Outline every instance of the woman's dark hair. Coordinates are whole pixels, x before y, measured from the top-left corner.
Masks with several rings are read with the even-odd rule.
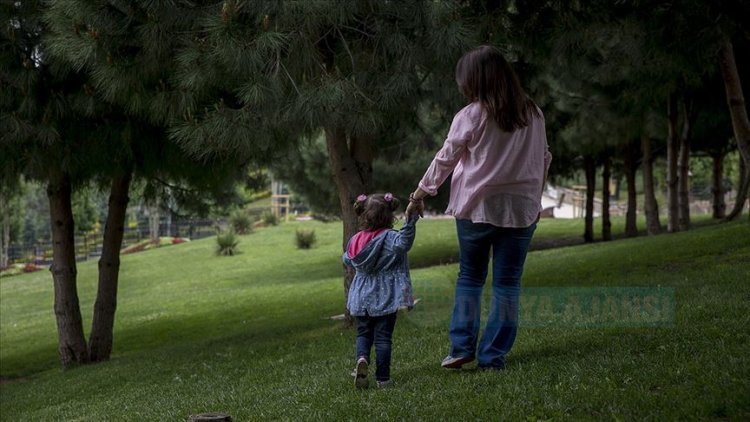
[[[509,132],[528,126],[531,115],[539,116],[536,105],[526,94],[522,88],[516,74],[498,49],[492,46],[484,45],[467,52],[458,62],[456,68],[456,81],[461,92],[469,101],[479,101],[486,110],[491,118],[496,121],[502,130]]]
[[[395,218],[393,212],[399,208],[399,200],[389,193],[383,194],[360,195],[354,203],[354,210],[358,217],[360,230],[376,230],[384,228],[392,228]]]

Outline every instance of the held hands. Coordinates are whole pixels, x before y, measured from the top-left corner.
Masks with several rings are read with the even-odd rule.
[[[416,195],[418,191],[409,195],[409,203],[406,209],[405,213],[407,221],[418,216],[423,218],[424,204],[422,198]]]
[[[423,217],[424,206],[423,202],[409,202],[405,212],[406,218],[408,221],[417,216]]]

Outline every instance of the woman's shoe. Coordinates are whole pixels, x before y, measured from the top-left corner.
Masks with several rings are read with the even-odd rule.
[[[478,366],[477,369],[481,371],[502,371],[506,368],[505,367],[504,365],[500,366]]]
[[[388,388],[393,386],[394,385],[394,381],[391,379],[383,381],[377,381],[377,387],[380,388]]]
[[[476,359],[472,356],[456,357],[449,355],[443,359],[441,365],[443,368],[454,369],[459,369],[465,364],[473,361]]]

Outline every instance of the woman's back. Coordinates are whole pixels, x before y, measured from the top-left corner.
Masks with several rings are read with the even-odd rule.
[[[503,227],[525,227],[534,222],[541,208],[541,196],[545,175],[546,163],[551,157],[548,152],[543,114],[530,116],[527,126],[511,132],[503,131],[496,122],[490,118],[479,103],[472,103],[467,108],[467,117],[476,121],[476,130],[466,144],[466,152],[454,170],[451,191],[451,203],[456,209],[449,208],[449,212],[460,217],[465,217],[475,222],[484,222]]]
[[[527,227],[535,221],[541,208],[541,197],[546,169],[551,159],[547,146],[543,115],[540,110],[530,115],[526,126],[511,132],[504,131],[489,115],[479,102],[473,102],[456,114],[444,146],[436,156],[436,160],[427,171],[420,185],[427,192],[435,190],[453,169],[449,207],[445,213],[477,223],[488,223],[502,227]]]

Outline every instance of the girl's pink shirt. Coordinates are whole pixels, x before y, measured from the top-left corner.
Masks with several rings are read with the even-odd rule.
[[[380,234],[387,230],[386,228],[376,230],[372,231],[360,231],[354,235],[349,243],[349,246],[347,250],[349,257],[354,258],[369,242]]]
[[[452,172],[450,199],[446,213],[461,219],[468,219],[476,223],[487,223],[500,227],[528,227],[536,221],[541,208],[541,198],[545,175],[552,158],[547,144],[544,119],[540,109],[538,117],[534,116],[527,127],[511,132],[504,132],[493,119],[489,118],[479,102],[474,102],[465,107],[455,115],[444,145],[438,152],[419,183],[421,189],[431,195],[436,195],[438,189]]]

